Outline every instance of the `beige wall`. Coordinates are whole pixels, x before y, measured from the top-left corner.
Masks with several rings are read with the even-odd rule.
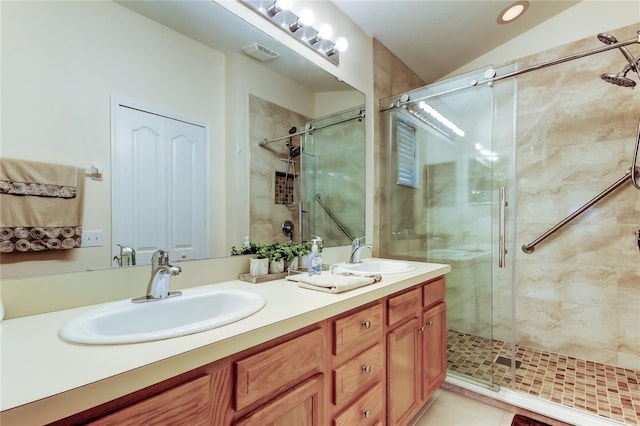
[[[111,95],[181,116],[198,119],[210,125],[210,156],[208,161],[212,175],[211,196],[214,201],[224,197],[224,153],[225,109],[221,101],[225,91],[225,57],[220,53],[151,21],[115,3],[114,2],[2,2],[2,156],[66,164],[88,168],[93,163],[101,163],[104,169],[103,181],[86,180],[84,230],[103,230],[105,246],[72,250],[67,253],[56,252],[3,255],[2,277],[104,268],[111,266],[111,203],[110,182],[111,134],[110,109]],[[212,213],[212,235],[224,234],[224,210],[214,209]],[[223,240],[214,238],[211,251],[216,256],[227,251]]]

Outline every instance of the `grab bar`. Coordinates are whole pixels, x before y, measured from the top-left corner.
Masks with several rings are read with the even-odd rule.
[[[329,216],[350,240],[353,241],[355,238],[341,222],[334,213],[323,201],[320,194],[316,194],[315,198],[320,205]]]
[[[529,254],[534,252],[535,246],[556,232],[582,213],[628,181],[630,181],[634,174],[629,168],[626,175],[597,195],[584,205],[568,216],[553,227],[530,243],[522,246],[523,252]],[[636,168],[635,174],[640,174],[640,168]]]

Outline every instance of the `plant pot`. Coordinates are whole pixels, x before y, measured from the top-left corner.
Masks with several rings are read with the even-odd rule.
[[[274,260],[270,261],[269,266],[269,273],[275,274],[284,272],[284,259],[279,259],[281,260]]]
[[[250,258],[250,275],[255,276],[266,276],[269,272],[269,258]]]

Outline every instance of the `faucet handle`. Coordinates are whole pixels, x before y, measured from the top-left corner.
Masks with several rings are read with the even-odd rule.
[[[357,246],[358,246],[364,242],[366,237],[367,236],[360,236],[362,237],[357,237],[353,239],[352,244],[352,245]]]
[[[169,262],[169,255],[167,251],[161,249],[156,251],[155,251],[152,256],[152,268],[154,269],[162,265],[167,265]]]

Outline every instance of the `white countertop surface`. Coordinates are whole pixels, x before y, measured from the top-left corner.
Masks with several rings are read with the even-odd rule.
[[[332,294],[298,288],[295,283],[280,279],[256,285],[238,280],[202,286],[212,286],[253,291],[264,296],[268,303],[264,308],[252,316],[222,327],[191,335],[146,343],[111,345],[79,345],[67,343],[58,337],[58,331],[65,323],[96,305],[7,320],[0,323],[0,409],[9,411],[2,414],[2,422],[7,421],[30,411],[42,411],[63,404],[70,414],[136,390],[288,333],[417,284],[450,272],[450,265],[410,262],[417,267],[413,272],[383,275],[381,282],[339,294]],[[70,403],[83,392],[91,394],[90,400],[76,404]],[[30,407],[25,405],[44,400],[44,405]]]

